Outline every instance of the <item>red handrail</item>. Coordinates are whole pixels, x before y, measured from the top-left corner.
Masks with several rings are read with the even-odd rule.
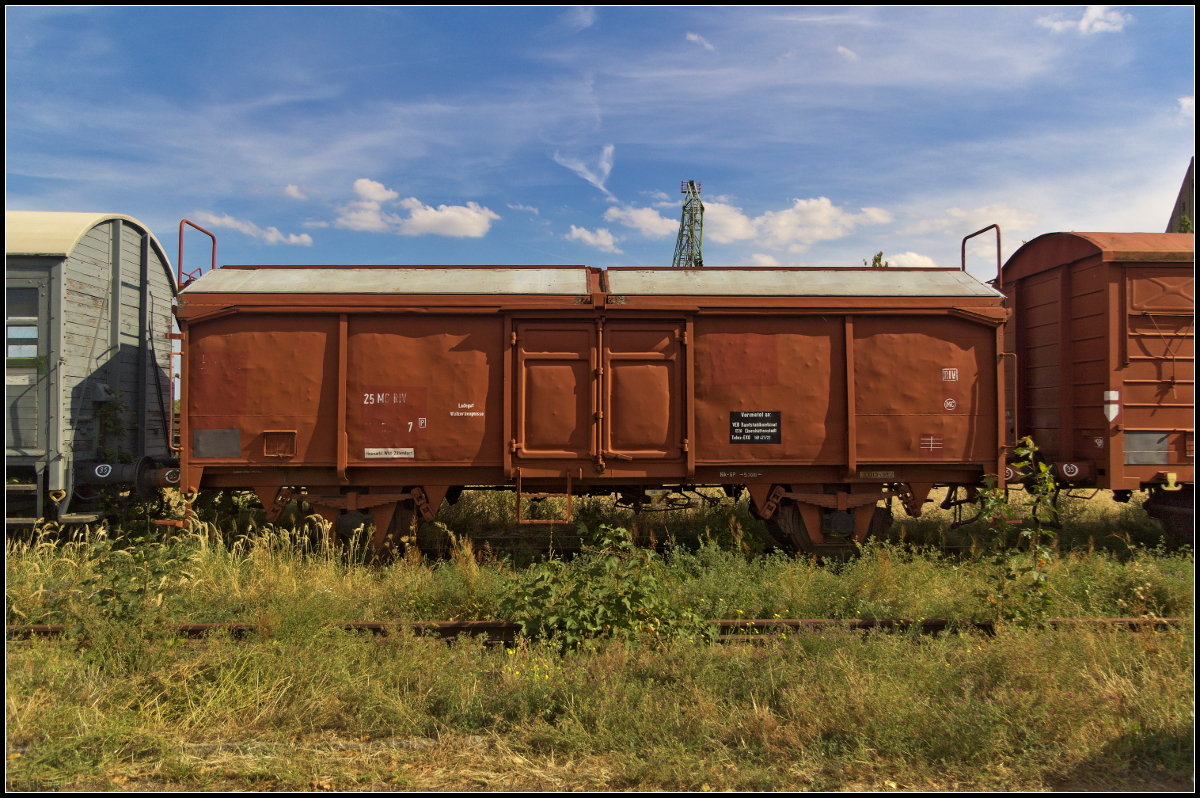
[[[992,229],[996,229],[997,253],[997,270],[996,287],[998,290],[1003,286],[1001,269],[1002,265],[1001,256],[1001,231],[998,224],[992,224],[963,238],[962,242],[961,251],[962,263],[961,270],[966,273],[966,242],[970,239]]]
[[[211,269],[216,269],[216,250],[217,244],[215,235],[207,230],[186,219],[182,219],[179,226],[177,267],[178,273],[177,288],[181,289],[199,277],[202,273],[202,267],[190,272],[184,272],[183,268],[184,256],[184,238],[185,224],[209,236],[212,241],[212,258]]]

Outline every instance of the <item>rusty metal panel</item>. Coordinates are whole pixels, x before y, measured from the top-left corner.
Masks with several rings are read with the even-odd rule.
[[[501,319],[446,315],[414,317],[410,316],[368,315],[349,317],[347,363],[347,420],[348,460],[349,464],[396,465],[418,462],[438,462],[497,466],[501,460],[502,397],[501,393],[502,323]]]
[[[999,297],[999,292],[958,270],[922,269],[761,269],[628,269],[614,268],[607,271],[608,290],[615,295],[732,296],[849,296],[879,297]]]
[[[514,444],[519,459],[588,459],[595,455],[596,391],[596,327],[592,323],[532,324],[518,324],[516,330],[515,425]]]
[[[1119,421],[1123,429],[1124,464],[1128,466],[1154,465],[1188,467],[1193,465],[1194,457],[1187,457],[1184,444],[1186,437],[1194,432],[1194,276],[1191,270],[1179,267],[1126,265],[1124,269],[1126,308],[1125,364],[1119,390]]]
[[[336,319],[287,315],[260,316],[238,315],[213,320],[191,331],[189,345],[190,384],[187,398],[189,423],[195,433],[207,429],[241,429],[246,460],[272,461],[265,451],[264,431],[285,429],[297,431],[296,459],[305,462],[329,463],[335,459],[334,440],[337,372]],[[227,459],[238,455],[208,455]]]
[[[888,462],[943,461],[986,461],[994,458],[997,448],[996,399],[997,395],[995,337],[993,329],[951,318],[867,316],[855,320],[855,371],[858,459]]]
[[[697,457],[698,462],[837,464],[846,462],[846,400],[837,390],[845,384],[841,317],[734,316],[726,317],[701,317],[695,321],[695,382],[694,391]],[[780,444],[746,443],[731,441],[731,413],[780,412]]]
[[[603,342],[604,450],[605,456],[628,457],[635,459],[678,459],[682,457],[682,385],[683,371],[681,324],[612,322],[605,325]]]
[[[223,268],[209,271],[188,286],[182,294],[220,293],[283,294],[479,294],[586,295],[588,291],[587,268],[400,268],[387,269],[363,268],[301,268],[243,269]]]
[[[1018,283],[1012,289],[1019,370],[1019,402],[1023,434],[1032,434],[1046,456],[1068,455],[1096,463],[1096,484],[1101,487],[1136,488],[1163,478],[1157,469],[1169,466],[1182,482],[1192,480],[1192,459],[1186,456],[1186,443],[1194,425],[1194,236],[1182,234],[1085,234],[1045,235],[1021,248],[1004,267],[1005,283]]]

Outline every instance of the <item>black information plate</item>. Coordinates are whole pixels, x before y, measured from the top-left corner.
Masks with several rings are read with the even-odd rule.
[[[730,443],[781,444],[781,411],[759,411],[753,412],[731,411],[730,416]]]

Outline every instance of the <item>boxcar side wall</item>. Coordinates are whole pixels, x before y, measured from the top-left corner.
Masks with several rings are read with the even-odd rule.
[[[112,246],[112,221],[95,227],[85,235],[62,265],[62,276],[64,288],[62,331],[62,370],[61,417],[68,420],[63,448],[82,460],[95,458],[99,440],[99,431],[96,416],[97,398],[108,395],[104,388],[109,387],[109,365],[114,349],[113,333]]]
[[[806,465],[835,466],[848,472],[874,465],[929,464],[941,461],[978,463],[994,471],[998,444],[995,328],[942,316],[813,315],[699,318],[696,323],[696,410],[699,464]],[[731,433],[732,417],[758,411],[781,411],[778,443],[747,443]],[[852,362],[852,380],[847,380],[847,362]]]
[[[1017,434],[1031,436],[1063,480],[1076,484],[1123,490],[1194,480],[1194,271],[1185,249],[1194,239],[1183,236],[1132,234],[1050,234],[1024,247],[1005,266],[1005,292],[1014,311],[1005,330],[1016,354],[1015,385],[1009,388],[1017,400]]]
[[[502,484],[517,476],[591,482],[721,482],[976,481],[996,469],[999,453],[998,318],[970,320],[951,316],[947,307],[906,314],[682,312],[593,307],[532,313],[460,312],[304,312],[250,307],[189,321],[185,312],[186,465],[213,487],[313,484],[329,485]]]
[[[1164,472],[1174,473],[1178,482],[1194,482],[1194,273],[1190,264],[1164,264],[1120,263],[1112,266],[1113,282],[1118,285],[1120,306],[1117,318],[1114,379],[1108,389],[1116,392],[1119,412],[1112,422],[1122,445],[1113,447],[1111,466],[1114,474],[1113,487],[1135,489],[1149,483],[1162,482]]]

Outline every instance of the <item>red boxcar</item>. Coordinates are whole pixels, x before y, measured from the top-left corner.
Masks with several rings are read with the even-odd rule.
[[[190,488],[254,488],[273,512],[297,492],[327,517],[374,515],[376,546],[416,511],[432,518],[450,487],[509,485],[520,494],[620,493],[639,501],[667,486],[724,485],[730,493],[747,486],[759,514],[792,544],[813,552],[838,552],[867,534],[879,500],[897,494],[917,513],[933,484],[974,484],[1003,467],[1002,326],[1007,316],[1000,293],[955,269],[594,269],[583,267],[226,267],[205,274],[182,290],[177,313],[183,337],[181,481]]]
[[[1177,233],[1054,233],[1038,237],[1021,247],[1004,265],[1002,287],[1014,311],[1007,327],[1017,358],[1009,369],[1010,405],[1015,404],[1011,435],[1031,435],[1063,483],[1114,489],[1119,499],[1138,489],[1152,490],[1146,508],[1171,532],[1191,538],[1194,517],[1194,235]]]

